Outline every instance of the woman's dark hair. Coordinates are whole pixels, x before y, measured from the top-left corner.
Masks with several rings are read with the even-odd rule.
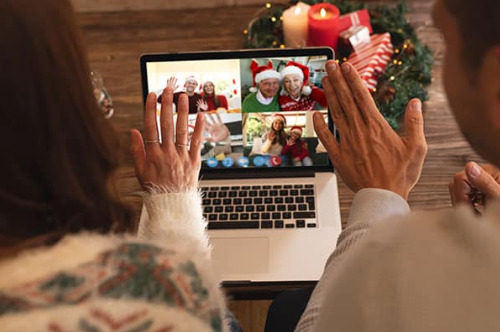
[[[205,85],[209,82],[205,82],[203,85],[203,93],[202,98],[205,102],[206,101],[209,99],[211,99],[214,105],[215,109],[218,109],[220,105],[220,103],[219,99],[215,93],[215,85],[211,82],[213,84],[214,88],[214,90],[212,94],[207,94],[205,90]]]
[[[463,59],[471,69],[476,69],[481,64],[486,53],[492,46],[500,44],[500,0],[444,0],[445,5],[452,15],[456,18],[463,41]]]
[[[272,144],[274,144],[278,143],[283,146],[285,146],[286,145],[288,136],[287,135],[284,130],[284,128],[278,131],[274,129],[273,125],[271,123],[271,127],[270,130],[274,132],[275,136],[274,141],[273,139]]]
[[[118,140],[113,130],[98,109],[91,84],[89,68],[81,34],[76,24],[77,19],[68,0],[1,0],[0,5],[0,97],[2,103],[0,114],[0,249],[11,248],[26,242],[33,242],[34,238],[49,238],[53,241],[69,233],[75,233],[86,230],[104,233],[112,231],[124,231],[130,228],[132,219],[131,211],[121,202],[112,177],[118,165]]]

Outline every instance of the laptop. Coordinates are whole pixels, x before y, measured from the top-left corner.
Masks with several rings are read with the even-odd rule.
[[[149,92],[157,92],[159,96],[169,78],[175,77],[178,87],[176,93],[188,93],[190,106],[189,127],[193,129],[197,112],[206,112],[205,142],[201,151],[202,161],[200,180],[203,196],[203,211],[208,224],[208,232],[213,249],[213,267],[223,281],[240,283],[317,281],[322,274],[326,260],[335,248],[341,225],[336,175],[325,150],[314,132],[312,116],[315,111],[322,112],[332,131],[334,126],[329,114],[321,84],[326,61],[335,57],[331,48],[303,48],[160,54],[145,54],[140,60],[144,101]]]

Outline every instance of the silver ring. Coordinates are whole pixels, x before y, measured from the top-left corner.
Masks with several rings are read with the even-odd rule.
[[[145,140],[143,141],[147,144],[155,143],[159,143],[159,139],[154,139],[156,140]]]
[[[175,145],[179,147],[183,147],[187,148],[188,145],[186,144],[175,143]]]

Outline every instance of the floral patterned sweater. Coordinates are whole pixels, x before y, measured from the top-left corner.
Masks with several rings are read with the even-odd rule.
[[[139,236],[106,236],[86,233],[74,236],[67,236],[54,246],[25,251],[17,256],[0,261],[0,328],[1,332],[20,331],[80,332],[120,332],[227,331],[223,318],[225,307],[224,298],[219,288],[219,284],[210,267],[210,252],[198,193],[193,191],[185,193],[145,195],[144,200],[145,207],[139,228]]]

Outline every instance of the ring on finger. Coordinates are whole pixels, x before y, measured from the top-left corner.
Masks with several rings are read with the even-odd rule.
[[[175,145],[179,147],[183,147],[187,148],[188,145],[187,144],[175,143]]]
[[[149,144],[155,143],[159,143],[159,139],[154,139],[156,140],[144,140],[144,143]]]

